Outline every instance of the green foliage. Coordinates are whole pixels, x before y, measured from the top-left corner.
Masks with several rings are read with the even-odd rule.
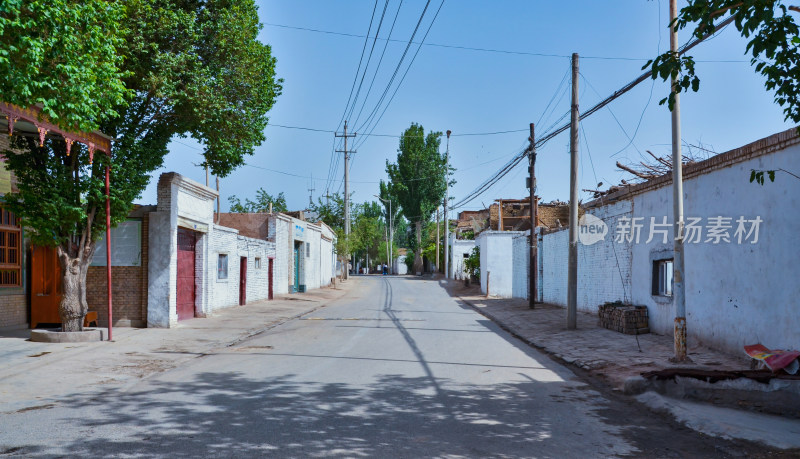
[[[337,193],[326,198],[324,202],[322,197],[318,198],[318,203],[311,203],[310,210],[318,214],[320,220],[333,229],[339,229],[344,230],[344,199],[343,195]]]
[[[259,188],[256,193],[256,200],[245,199],[243,204],[239,198],[233,195],[228,198],[230,205],[230,211],[238,213],[264,213],[269,212],[271,203],[273,212],[288,212],[285,196],[283,192],[279,192],[277,196],[273,196],[266,192],[263,188]]]
[[[112,199],[112,222],[122,221],[149,181],[149,174],[161,166],[173,136],[193,136],[205,145],[205,160],[213,173],[224,176],[244,162],[244,155],[252,154],[254,147],[263,141],[268,112],[281,90],[281,80],[275,78],[275,62],[269,47],[256,39],[260,26],[254,0],[210,0],[202,2],[171,0],[132,0],[124,2],[47,0],[43,1],[4,0],[0,5],[0,92],[2,99],[25,107],[37,102],[57,125],[85,130],[99,129],[114,138],[111,181]],[[42,149],[31,139],[14,137],[12,146],[23,153],[3,152],[9,159],[8,168],[18,177],[20,193],[5,196],[14,211],[25,219],[33,240],[49,245],[61,245],[74,256],[83,245],[91,249],[95,234],[105,229],[102,170],[108,159],[102,154],[95,155],[95,164],[89,166],[83,146],[73,145],[72,155],[67,158],[63,141],[48,140]]]
[[[439,151],[441,132],[429,132],[426,136],[422,126],[414,123],[402,134],[399,145],[397,163],[393,165],[387,161],[386,170],[390,180],[388,187],[389,194],[396,197],[404,215],[412,222],[424,222],[429,220],[433,212],[443,199],[446,191],[445,184],[446,165],[445,158]]]
[[[733,15],[735,27],[748,42],[745,51],[751,54],[751,62],[757,72],[764,76],[766,89],[775,92],[774,101],[784,108],[785,119],[800,123],[800,70],[796,69],[800,57],[800,41],[798,25],[788,10],[800,11],[796,6],[786,6],[782,0],[689,0],[688,5],[681,9],[675,22],[678,30],[693,25],[693,35],[699,38],[708,36],[716,31],[714,21],[726,14]],[[687,56],[680,58],[669,51],[646,64],[643,68],[652,67],[654,79],[659,78],[666,81],[670,77],[677,78],[677,85],[661,103],[667,102],[672,111],[675,94],[689,90],[698,91],[700,81],[695,72],[693,59]]]
[[[481,278],[480,277],[480,246],[475,246],[472,251],[469,257],[464,260],[464,273],[477,279]]]
[[[766,173],[769,178],[770,182],[774,182],[775,178],[775,170],[762,171],[764,170],[751,170],[750,183],[755,182],[763,186],[765,181],[764,177]]]
[[[90,132],[97,129],[102,121],[118,116],[117,107],[125,105],[125,100],[132,95],[122,82],[129,72],[123,68],[124,55],[120,52],[124,45],[121,29],[125,22],[124,3],[101,0],[3,0],[0,5],[0,97],[3,101],[23,107],[39,104],[50,121],[66,130]]]
[[[407,267],[407,272],[415,274],[413,268],[415,258],[415,254],[413,251],[409,250],[406,255],[404,262]]]

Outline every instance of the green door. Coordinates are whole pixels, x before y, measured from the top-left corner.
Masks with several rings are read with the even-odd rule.
[[[295,245],[294,252],[294,279],[293,292],[297,292],[299,288],[299,268],[300,258],[299,247]]]

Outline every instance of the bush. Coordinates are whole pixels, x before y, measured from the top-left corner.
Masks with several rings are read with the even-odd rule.
[[[470,255],[464,262],[464,270],[465,274],[466,274],[480,280],[480,250],[478,246],[473,248],[473,249]]]
[[[404,263],[406,264],[408,273],[413,273],[414,257],[415,257],[413,252],[412,251],[408,251],[405,258]]]

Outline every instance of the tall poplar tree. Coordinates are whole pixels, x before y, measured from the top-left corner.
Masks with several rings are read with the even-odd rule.
[[[414,249],[414,272],[422,272],[423,266],[421,253],[423,224],[429,221],[434,211],[442,202],[446,192],[445,179],[448,171],[445,156],[439,152],[441,132],[430,132],[426,135],[421,125],[414,123],[402,133],[399,143],[397,162],[393,164],[387,161],[386,170],[389,177],[389,186],[390,194],[396,197],[404,216],[415,226],[416,242]]]

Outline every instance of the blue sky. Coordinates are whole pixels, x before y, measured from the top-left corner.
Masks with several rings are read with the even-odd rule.
[[[565,2],[446,0],[424,43],[530,53],[524,55],[423,45],[389,107],[372,132],[391,136],[359,136],[350,175],[354,202],[376,199],[379,179],[386,179],[385,162],[397,160],[398,135],[414,121],[429,130],[454,132],[450,142],[451,163],[456,169],[451,195],[458,201],[526,146],[528,124],[535,121],[539,135],[569,110],[569,54],[580,53],[580,107],[587,109],[642,73],[645,61],[668,48],[668,1]],[[261,21],[265,24],[259,39],[271,45],[284,88],[271,113],[265,141],[243,167],[220,179],[223,211],[230,195],[253,198],[259,186],[271,193],[285,192],[290,209],[306,208],[311,187],[315,197],[340,190],[343,171],[341,161],[331,182],[333,133],[276,127],[280,125],[336,131],[351,91],[365,39],[283,27],[298,27],[362,36],[366,35],[375,2],[371,0],[323,1],[258,1]],[[682,135],[684,142],[721,153],[790,127],[744,54],[745,42],[731,26],[693,51],[701,81],[700,92],[682,95]],[[582,122],[580,140],[580,188],[594,189],[599,181],[607,186],[631,177],[616,169],[615,162],[638,162],[647,150],[662,156],[670,154],[670,113],[657,102],[667,94],[667,84],[648,80]],[[377,105],[426,3],[422,0],[404,0],[391,37],[402,41],[389,43],[357,127]],[[569,137],[566,131],[540,149],[537,162],[538,192],[544,201],[569,199]],[[163,168],[156,172],[139,202],[156,203],[155,184],[160,173],[172,170],[204,183],[205,172],[191,164],[201,162],[200,146],[189,138],[173,142]],[[490,190],[463,208],[477,210],[499,198],[527,197],[525,164],[520,165]],[[352,120],[353,126],[385,42],[378,40]],[[432,0],[414,41],[420,41],[441,1]],[[385,38],[401,0],[390,0],[380,36]],[[418,45],[413,45],[388,95],[393,93]],[[385,3],[379,0],[372,36]],[[493,135],[458,135],[515,130],[523,131]],[[686,43],[691,32],[683,30],[679,42]],[[743,187],[750,178],[742,177]]]

